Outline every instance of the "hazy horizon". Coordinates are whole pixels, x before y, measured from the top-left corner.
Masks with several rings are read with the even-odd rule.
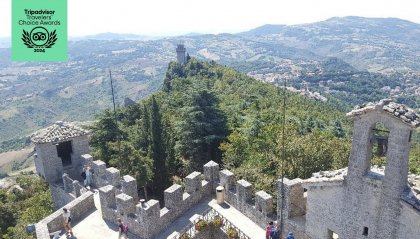
[[[325,21],[336,17],[331,17],[326,19],[318,21],[296,24],[283,24],[269,23],[265,23],[255,27],[247,29],[234,30],[230,31],[213,33],[213,32],[196,31],[184,32],[171,32],[160,34],[148,34],[128,32],[101,32],[84,35],[78,36],[73,35],[69,35],[69,39],[72,38],[74,39],[87,37],[90,36],[94,36],[104,34],[130,35],[146,37],[155,38],[174,37],[183,36],[191,34],[197,34],[201,35],[210,34],[236,34],[242,32],[248,31],[265,25],[285,25],[290,26],[297,25],[310,24]],[[389,17],[384,17],[381,19],[398,19],[408,21],[416,24],[420,24],[416,22],[410,21],[406,19]],[[7,39],[11,40],[11,35],[7,36],[0,36],[0,39]],[[350,17],[361,17],[363,16],[344,16],[339,18]],[[370,17],[362,17],[364,18],[368,18]]]
[[[176,36],[191,33],[211,34],[226,33],[235,33],[252,29],[265,24],[281,25],[292,25],[318,22],[334,17],[357,16],[371,18],[398,18],[420,24],[420,15],[418,11],[420,7],[420,1],[406,0],[373,0],[369,1],[359,0],[321,0],[317,1],[307,0],[282,1],[272,0],[260,0],[224,1],[220,0],[206,1],[188,0],[176,1],[158,0],[143,2],[135,0],[121,0],[117,3],[113,1],[93,0],[86,1],[80,0],[68,0],[68,32],[70,37],[79,37],[104,33],[132,34],[150,36]],[[11,37],[11,0],[0,0],[0,37]]]

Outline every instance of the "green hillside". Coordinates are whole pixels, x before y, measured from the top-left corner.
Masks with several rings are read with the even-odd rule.
[[[240,176],[255,183],[257,188],[263,188],[271,192],[272,185],[280,174],[280,141],[282,134],[282,101],[284,92],[275,86],[258,81],[227,67],[211,62],[203,62],[193,59],[184,66],[173,62],[169,65],[162,90],[136,105],[119,109],[118,116],[121,141],[118,145],[114,117],[110,111],[106,111],[98,117],[98,121],[93,127],[92,145],[94,149],[94,155],[104,160],[110,165],[119,167],[123,173],[134,174],[141,186],[146,186],[155,194],[159,195],[170,183],[167,179],[171,177],[182,177],[195,170],[200,170],[205,162],[213,160],[236,172]],[[349,137],[349,123],[344,117],[344,113],[327,104],[314,101],[290,92],[286,92],[286,123],[285,127],[287,166],[284,168],[287,176],[307,178],[315,171],[344,167],[347,163],[350,142]],[[121,148],[121,159],[118,153],[118,146]]]
[[[192,35],[143,41],[141,36],[113,34],[109,33],[86,37],[81,40],[69,42],[69,60],[65,62],[11,62],[10,49],[0,47],[0,151],[20,148],[28,143],[28,136],[35,130],[45,127],[58,120],[73,121],[83,121],[92,120],[95,113],[112,107],[110,84],[108,74],[109,69],[113,71],[117,104],[122,105],[126,97],[138,101],[158,90],[162,83],[168,62],[176,58],[175,47],[180,42],[184,42],[190,55],[202,60],[211,60],[232,67],[261,81],[272,83],[275,78],[288,79],[289,85],[299,90],[307,89],[311,92],[318,92],[330,101],[348,110],[354,105],[384,98],[392,98],[413,108],[419,108],[420,63],[419,52],[420,25],[399,19],[344,17],[308,24],[285,26],[267,25],[244,33],[234,34],[216,34]]]

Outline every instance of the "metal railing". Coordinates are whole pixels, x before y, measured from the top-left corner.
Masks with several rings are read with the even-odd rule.
[[[248,236],[241,230],[233,224],[226,218],[218,212],[212,208],[209,208],[204,212],[202,216],[200,216],[182,230],[181,230],[179,234],[173,237],[172,239],[183,239],[183,235],[185,235],[185,238],[194,238],[194,236],[199,232],[196,228],[195,225],[201,220],[203,220],[207,222],[212,222],[215,218],[217,216],[221,218],[223,223],[219,228],[227,235],[228,231],[234,229],[238,234],[238,235],[237,239],[250,239],[250,237]]]

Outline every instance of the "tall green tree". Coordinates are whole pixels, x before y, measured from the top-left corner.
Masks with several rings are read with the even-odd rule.
[[[177,131],[179,138],[175,146],[179,157],[191,163],[192,170],[200,170],[203,164],[210,160],[211,160],[221,163],[221,153],[219,149],[219,144],[225,140],[228,132],[226,123],[227,123],[225,116],[221,111],[217,109],[217,105],[218,101],[214,93],[204,90],[200,90],[199,92],[192,92],[191,105],[183,107],[181,110],[182,114],[182,120],[178,121],[177,126]]]
[[[97,118],[98,120],[89,128],[92,133],[90,139],[90,145],[93,149],[93,155],[94,157],[103,161],[108,164],[112,157],[112,156],[117,151],[110,151],[111,147],[108,143],[117,142],[117,131],[116,133],[117,128],[113,112],[109,110],[105,110],[105,111],[98,115]]]
[[[150,147],[151,149],[150,153],[150,157],[153,161],[154,172],[153,185],[154,192],[161,198],[163,198],[163,192],[170,184],[169,177],[167,169],[166,160],[167,155],[166,154],[165,146],[163,138],[162,120],[161,115],[158,104],[155,97],[152,95],[150,106],[150,135],[151,143]]]

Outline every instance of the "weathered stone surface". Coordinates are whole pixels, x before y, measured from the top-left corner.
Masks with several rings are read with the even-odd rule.
[[[173,185],[164,191],[164,195],[165,207],[170,208],[168,209],[175,208],[180,205],[181,202],[183,197],[182,198],[183,194],[181,185],[175,184]]]
[[[236,189],[234,186],[234,179],[235,181],[234,175],[232,172],[226,169],[220,171],[220,185],[224,187],[226,192],[232,189]]]
[[[136,211],[135,206],[135,202],[133,198],[133,197],[123,193],[119,194],[114,198],[116,198],[117,210],[120,215],[127,215],[135,212]]]
[[[125,175],[120,182],[121,182],[122,188],[122,192],[132,197],[135,202],[136,202],[139,200],[137,190],[137,183],[134,177],[133,177],[129,175]]]
[[[112,186],[112,185],[109,185],[99,188],[99,194],[101,206],[103,208],[116,208],[116,202],[115,195],[116,195],[115,191],[115,187]]]
[[[36,234],[37,238],[42,238],[49,239],[50,237],[49,233],[57,231],[62,229],[63,225],[63,212],[62,207],[36,224]],[[82,195],[76,199],[64,206],[66,208],[70,210],[71,214],[73,220],[79,220],[85,215],[95,208],[94,201],[93,193],[87,192]]]
[[[269,194],[264,191],[258,191],[255,195],[255,202],[256,208],[257,210],[262,212],[265,215],[271,215],[273,212],[273,197]]]
[[[252,198],[252,184],[245,180],[241,179],[242,180],[237,181],[236,189],[238,200],[238,201],[243,202],[251,202]]]
[[[193,193],[199,190],[200,189],[201,179],[201,173],[196,171],[190,174],[184,179],[186,191],[188,193]]]
[[[204,165],[203,168],[203,169],[205,180],[210,182],[214,182],[219,180],[219,164],[218,164],[213,161],[210,161]]]
[[[117,169],[113,167],[111,167],[106,169],[106,178],[109,184],[114,186],[117,187],[120,185],[120,171]]]

